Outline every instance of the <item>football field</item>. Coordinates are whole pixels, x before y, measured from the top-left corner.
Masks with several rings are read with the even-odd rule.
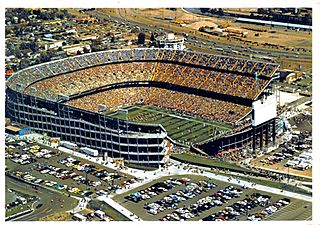
[[[168,133],[169,137],[178,143],[182,145],[188,145],[205,141],[214,137],[217,135],[220,135],[233,128],[230,125],[211,121],[205,121],[201,119],[185,115],[175,114],[171,112],[151,106],[135,106],[137,105],[128,107],[124,110],[120,110],[115,113],[109,115],[116,118],[124,119],[124,120],[128,117],[129,121],[140,123],[161,124],[165,128]],[[128,110],[128,115],[126,115],[126,110]]]

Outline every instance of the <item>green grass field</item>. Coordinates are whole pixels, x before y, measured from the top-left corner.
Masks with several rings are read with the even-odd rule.
[[[233,127],[229,125],[211,121],[205,121],[201,119],[185,115],[180,115],[161,109],[150,106],[132,106],[127,108],[128,112],[128,120],[133,122],[155,124],[160,124],[168,131],[168,136],[178,143],[184,145],[188,145],[201,142],[212,138],[216,135],[224,133]],[[116,118],[125,119],[127,116],[125,112],[118,111],[109,115]]]
[[[17,193],[17,191],[6,187],[5,194],[5,198],[6,204],[15,201],[18,196],[24,197],[26,198],[30,197],[30,195],[20,192]],[[35,202],[33,201],[28,201],[27,204],[21,204],[18,206],[6,210],[5,215],[7,217],[30,209],[32,204]]]
[[[252,172],[252,171],[246,168],[241,167],[233,163],[211,159],[195,155],[187,153],[183,153],[181,154],[174,154],[173,153],[172,158],[186,163],[196,163],[202,166],[209,167],[219,168],[224,169],[228,169],[237,171],[242,172]]]
[[[6,193],[5,198],[6,203],[8,203],[13,202],[16,198],[16,194],[12,191],[8,191],[10,190],[6,189]]]

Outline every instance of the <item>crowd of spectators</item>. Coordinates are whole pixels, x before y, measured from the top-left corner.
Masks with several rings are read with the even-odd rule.
[[[239,96],[254,100],[267,84],[267,80],[253,78],[253,77],[237,75],[229,73],[219,72],[201,68],[192,67],[169,63],[141,62],[136,62],[132,63],[110,64],[88,68],[84,70],[80,70],[42,80],[27,88],[27,93],[31,87],[35,88],[37,96],[47,98],[57,98],[59,94],[70,96],[78,93],[114,83],[128,82],[133,81],[153,81],[169,83],[179,85],[235,96]],[[67,63],[65,61],[62,67]]]
[[[248,107],[238,104],[195,95],[161,88],[149,87],[132,87],[130,88],[120,88],[97,93],[69,101],[67,104],[76,107],[95,112],[99,111],[98,104],[105,105],[109,111],[114,111],[121,107],[136,104],[141,104],[152,105],[161,108],[169,109],[181,113],[200,117],[200,118],[205,119],[231,123],[234,123],[250,111],[250,107]]]
[[[119,50],[100,52],[82,55],[61,60],[47,63],[34,67],[29,68],[19,72],[20,76],[14,76],[10,79],[16,82],[9,82],[14,83],[20,82],[26,86],[35,81],[46,77],[50,77],[58,74],[71,72],[72,71],[109,63],[119,62],[159,60],[184,63],[202,66],[211,68],[215,70],[219,70],[232,71],[236,73],[247,73],[253,75],[257,74],[259,76],[263,75],[268,77],[272,76],[274,72],[278,67],[278,65],[254,61],[226,56],[211,55],[186,51],[180,51],[164,49],[129,49],[127,50]]]

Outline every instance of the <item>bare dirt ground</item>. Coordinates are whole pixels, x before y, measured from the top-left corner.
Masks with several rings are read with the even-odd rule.
[[[270,169],[285,172],[283,173],[288,173],[289,170],[289,174],[298,175],[303,176],[312,177],[312,170],[311,168],[304,171],[298,170],[291,168],[285,167],[284,164],[285,164],[287,160],[272,165],[268,165],[264,163],[261,163],[260,160],[265,159],[269,156],[267,155],[265,155],[251,162],[251,164],[257,167],[263,168],[266,169]]]
[[[200,30],[198,29],[205,26],[212,27],[216,27],[217,25],[217,24],[210,21],[199,21],[195,22],[185,27],[196,30]]]
[[[263,26],[253,25],[242,23],[235,23],[233,19],[211,17],[198,15],[186,12],[180,8],[173,10],[161,8],[149,9],[150,8],[139,9],[125,8],[127,9],[117,8],[100,8],[96,10],[111,16],[126,18],[126,19],[169,30],[176,33],[188,33],[189,35],[204,39],[209,39],[217,43],[225,44],[227,46],[230,44],[247,47],[251,46],[255,48],[280,51],[286,53],[289,51],[298,56],[296,57],[289,57],[285,56],[277,57],[270,56],[274,59],[276,63],[280,64],[281,68],[296,70],[300,64],[305,72],[312,72],[312,66],[311,58],[299,57],[299,55],[311,55],[312,42],[311,37],[312,33],[306,32],[300,32],[278,28],[272,28]],[[201,26],[208,26],[216,24],[220,25],[229,23],[229,26],[246,30],[248,30],[248,37],[242,40],[238,40],[231,38],[220,37],[198,31]],[[217,54],[230,54],[225,52],[223,53],[204,45],[203,46],[192,44],[186,41],[186,46],[191,49],[196,51]],[[168,18],[183,21],[188,25],[183,27],[178,24],[172,23]],[[265,43],[270,43],[284,46],[282,47],[271,47],[263,45]],[[100,26],[98,30],[105,32],[104,26]],[[249,52],[240,57],[249,57]],[[254,36],[258,31],[260,36]],[[254,9],[244,9],[245,12],[247,10],[251,11]],[[247,40],[257,43],[248,43]],[[302,48],[308,49],[305,51],[300,49]],[[262,54],[269,56],[267,52]],[[264,32],[259,32],[260,31],[267,30]]]
[[[63,213],[57,213],[41,218],[40,221],[72,221],[70,213],[66,212],[61,212]]]
[[[80,13],[77,9],[69,8],[67,8],[68,12],[73,15],[74,15],[79,18],[83,17],[84,18],[89,17],[85,14]]]
[[[249,33],[247,37],[248,40],[255,41],[262,43],[269,42],[267,43],[283,45],[289,47],[296,48],[300,47],[304,48],[311,49],[312,47],[311,33],[307,32],[294,31],[281,28],[272,28],[265,26],[260,26],[248,24],[240,23],[236,23],[234,19],[230,19],[213,17],[198,15],[186,12],[181,9],[176,9],[176,11],[171,10],[167,9],[160,8],[158,9],[127,9],[123,10],[124,14],[129,17],[135,15],[135,19],[142,21],[147,18],[150,23],[154,19],[160,19],[164,20],[162,23],[173,25],[169,20],[165,20],[166,17],[172,17],[178,20],[182,20],[187,22],[191,25],[187,26],[190,29],[198,29],[202,23],[192,25],[192,23],[203,22],[204,27],[207,23],[210,27],[210,22],[219,25],[224,24],[228,22],[230,27],[245,29]],[[250,12],[256,10],[252,8],[246,9],[235,9],[236,11],[239,10],[243,12]],[[258,32],[250,30],[245,28],[264,29],[268,32]],[[255,33],[259,33],[259,36],[255,36]],[[216,36],[209,35],[214,39]],[[276,33],[270,33],[271,30]],[[139,18],[136,16],[139,15]]]

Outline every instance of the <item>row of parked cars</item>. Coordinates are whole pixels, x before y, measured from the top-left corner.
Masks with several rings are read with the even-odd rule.
[[[83,176],[79,175],[75,172],[65,169],[53,166],[54,165],[40,165],[34,169],[42,174],[48,174],[60,179],[64,180],[67,179],[71,179],[80,183],[87,184],[87,185],[95,187],[101,184],[101,182],[99,181],[93,181]]]
[[[170,178],[162,182],[158,182],[147,188],[130,194],[131,195],[126,196],[125,198],[136,203],[137,203],[144,200],[152,198],[153,196],[157,196],[159,194],[169,191],[169,190],[174,188],[187,182],[191,180],[187,178],[176,179],[172,178]]]
[[[109,222],[114,220],[111,217],[107,216],[105,212],[101,210],[96,210],[96,211],[85,214],[75,213],[73,214],[72,219],[76,221],[105,221]]]
[[[293,134],[291,140],[278,146],[282,149],[280,151],[272,154],[264,159],[259,161],[268,165],[272,165],[283,161],[288,160],[285,166],[291,167],[295,169],[304,170],[312,167],[312,160],[311,153],[312,143],[311,132],[299,132],[299,135]],[[302,154],[302,157],[297,155]],[[309,154],[310,152],[310,156],[306,156]]]
[[[189,199],[191,199],[195,197],[216,187],[216,184],[209,180],[202,180],[194,184],[193,182],[186,185],[186,188],[179,190],[174,193],[167,195],[161,199],[157,201],[150,204],[145,205],[144,207],[148,212],[149,213],[155,215],[168,209],[177,209],[179,203],[183,202]]]
[[[42,149],[39,145],[35,145],[27,147],[26,148],[26,143],[21,141],[17,143],[13,143],[7,146],[8,145],[5,146],[6,152],[5,157],[10,159],[12,161],[21,165],[27,165],[33,163],[35,163],[38,159],[43,158],[48,159],[56,155],[50,150],[43,148]],[[19,149],[25,153],[21,153],[17,151]],[[23,143],[25,144],[20,144]]]
[[[269,165],[271,165],[282,162],[283,160],[292,158],[294,155],[295,154],[299,152],[299,151],[292,149],[280,149],[282,150],[269,156],[265,159],[260,160],[260,162],[265,163]]]
[[[14,175],[21,178],[26,181],[36,184],[42,184],[46,186],[61,190],[65,190],[69,192],[70,193],[80,194],[82,192],[78,187],[74,187],[62,184],[60,184],[54,181],[38,178],[32,175],[31,176],[29,172],[26,172],[16,171]]]
[[[281,199],[275,203],[271,205],[270,205],[260,212],[258,212],[254,214],[249,214],[247,217],[248,220],[253,221],[259,221],[266,217],[266,216],[270,215],[274,213],[283,207],[289,205],[291,201],[287,198],[283,198],[285,199]]]
[[[285,165],[285,166],[290,167],[294,168],[292,169],[304,170],[308,169],[312,167],[312,149],[310,149],[303,152],[297,156],[294,157],[288,161],[287,162]]]
[[[217,206],[221,206],[229,200],[233,198],[239,198],[243,192],[242,191],[241,189],[235,188],[233,186],[229,186],[225,188],[220,190],[209,196],[204,197],[200,199],[196,202],[188,206],[181,207],[176,210],[172,213],[168,214],[160,219],[160,220],[165,221],[178,221],[185,220],[198,216],[202,213],[212,208]]]
[[[103,169],[99,169],[97,168],[93,165],[86,163],[85,164],[80,161],[73,158],[73,157],[70,156],[66,158],[61,160],[58,160],[58,163],[60,163],[66,166],[67,167],[71,168],[74,170],[85,172],[88,174],[90,174],[100,179],[100,180],[109,182],[110,181],[112,182],[117,179],[121,178],[121,175],[118,173],[109,172],[109,171]],[[97,186],[98,183],[96,183],[92,186]],[[99,186],[101,183],[100,181]]]
[[[230,221],[234,220],[238,221],[240,219],[237,217],[247,215],[249,210],[253,210],[257,207],[264,207],[269,204],[271,197],[267,195],[263,195],[259,193],[253,193],[249,198],[249,196],[246,198],[238,201],[213,214],[206,217],[201,220],[204,221]]]

